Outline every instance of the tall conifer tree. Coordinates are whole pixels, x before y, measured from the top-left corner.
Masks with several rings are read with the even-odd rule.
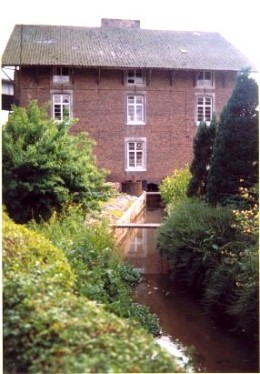
[[[217,125],[216,117],[214,115],[209,126],[204,122],[201,122],[197,130],[197,132],[193,142],[193,151],[194,157],[190,167],[190,171],[192,176],[189,182],[187,190],[187,194],[189,197],[196,196],[200,197],[206,194],[206,186],[208,174],[209,169],[212,156],[213,148],[215,137]]]
[[[257,108],[258,104],[258,90],[257,83],[249,75],[248,69],[239,73],[234,90],[226,106],[223,110],[214,145],[213,152],[213,156],[208,178],[207,187],[207,195],[209,202],[216,204],[217,202],[224,203],[229,199],[239,195],[239,188],[244,187],[251,188],[258,180],[258,125],[259,117]]]

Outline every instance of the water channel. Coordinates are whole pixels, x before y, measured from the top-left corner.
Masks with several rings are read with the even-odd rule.
[[[155,248],[155,229],[142,228],[132,233],[132,239],[125,246],[125,259],[136,267],[142,275],[142,282],[138,284],[134,291],[134,298],[136,302],[149,306],[151,312],[159,316],[162,334],[157,340],[159,344],[163,346],[175,356],[179,357],[180,363],[186,363],[192,356],[193,366],[190,372],[231,373],[247,373],[258,372],[258,359],[255,353],[250,350],[244,341],[232,335],[227,331],[217,325],[207,316],[196,298],[187,290],[182,287],[172,283],[170,279],[168,266],[161,258]],[[147,223],[160,223],[163,219],[163,209],[152,207],[145,212],[142,220]]]

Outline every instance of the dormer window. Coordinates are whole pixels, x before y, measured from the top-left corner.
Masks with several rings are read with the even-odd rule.
[[[213,88],[214,84],[214,73],[211,71],[201,71],[197,73],[196,78],[196,87],[199,88]]]
[[[54,68],[53,77],[53,83],[60,84],[65,84],[70,82],[70,75],[69,68],[63,67],[56,67]]]
[[[144,85],[144,75],[143,70],[139,69],[135,69],[133,70],[128,70],[127,72],[126,81],[127,85]]]

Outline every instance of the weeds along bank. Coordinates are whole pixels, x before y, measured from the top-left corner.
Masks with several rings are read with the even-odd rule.
[[[224,323],[228,328],[246,338],[254,345],[258,342],[259,300],[259,218],[258,197],[250,198],[250,192],[242,190],[240,195],[245,198],[244,208],[233,205],[212,207],[203,200],[187,198],[186,194],[175,203],[170,197],[168,201],[168,215],[164,223],[159,229],[157,237],[157,247],[161,254],[167,258],[170,265],[172,277],[190,288],[198,294],[205,309],[211,316]],[[178,181],[182,186],[184,192],[187,185],[187,179],[183,178],[183,173],[179,173],[177,177]],[[171,180],[167,180],[162,190],[167,201],[167,186]]]
[[[104,304],[107,310],[116,314],[120,317],[133,319],[138,321],[140,325],[146,327],[151,333],[156,334],[159,332],[159,322],[157,316],[150,314],[147,307],[132,303],[131,294],[132,287],[140,280],[140,274],[131,266],[123,262],[119,252],[115,246],[113,238],[110,232],[107,219],[98,220],[98,212],[94,213],[95,219],[90,223],[91,219],[86,222],[85,217],[80,208],[71,206],[61,215],[53,214],[52,218],[47,222],[42,222],[40,225],[32,221],[28,227],[43,234],[53,245],[62,250],[68,261],[75,276],[75,285],[77,293],[101,304]]]
[[[73,373],[86,372],[178,372],[182,371],[170,356],[155,343],[153,338],[141,324],[157,332],[157,319],[144,308],[132,304],[130,297],[130,285],[138,281],[138,274],[129,266],[122,263],[113,247],[113,243],[104,225],[88,229],[83,228],[83,219],[79,210],[71,209],[60,217],[53,215],[50,221],[40,225],[32,223],[27,227],[15,224],[4,214],[3,223],[3,309],[4,369],[6,373],[31,372]],[[128,319],[120,318],[127,315]]]

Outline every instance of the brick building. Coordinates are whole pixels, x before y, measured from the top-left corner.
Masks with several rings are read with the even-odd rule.
[[[96,141],[95,151],[99,166],[111,170],[107,180],[120,182],[134,178],[149,183],[157,183],[175,169],[181,168],[192,159],[192,143],[198,123],[203,120],[209,123],[214,111],[218,116],[232,93],[237,73],[243,68],[252,67],[251,62],[218,33],[149,30],[140,28],[140,21],[103,19],[100,27],[83,27],[28,25],[16,25],[11,35],[2,58],[2,66],[15,66],[14,89],[15,102],[22,106],[27,106],[30,100],[37,99],[40,105],[50,102],[50,115],[58,121],[68,117],[79,119],[70,129],[74,133],[85,131]]]

